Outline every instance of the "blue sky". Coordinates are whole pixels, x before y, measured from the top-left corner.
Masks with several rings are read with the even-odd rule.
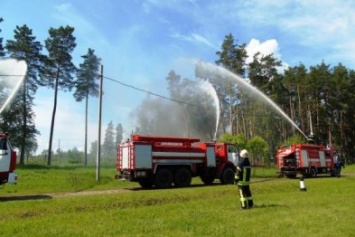
[[[78,66],[82,61],[80,56],[86,54],[88,48],[93,48],[97,56],[101,57],[104,68],[104,76],[156,93],[167,96],[165,79],[171,69],[185,77],[189,77],[195,60],[213,62],[217,59],[215,53],[219,50],[226,34],[232,33],[238,43],[246,43],[250,56],[259,50],[264,54],[274,53],[285,65],[296,66],[302,61],[307,67],[317,65],[323,61],[334,66],[340,62],[350,69],[355,69],[355,42],[353,38],[355,34],[355,2],[350,0],[339,1],[331,0],[233,0],[92,0],[88,1],[78,0],[33,0],[29,1],[17,0],[0,0],[0,16],[5,20],[0,24],[1,36],[4,40],[13,39],[13,31],[17,25],[27,25],[42,44],[47,37],[49,28],[69,25],[75,28],[77,47],[73,53],[74,63]],[[53,149],[70,149],[74,147],[82,149],[84,142],[84,103],[76,103],[71,93],[60,92],[54,134]],[[111,120],[114,124],[121,123],[128,134],[136,123],[130,118],[130,114],[140,103],[146,95],[108,80],[104,80],[104,90],[102,122],[104,134],[107,125]],[[53,103],[53,91],[43,88],[38,91],[35,99],[36,125],[42,134],[38,138],[40,152],[48,147],[50,121]],[[98,99],[90,99],[89,142],[97,140]]]

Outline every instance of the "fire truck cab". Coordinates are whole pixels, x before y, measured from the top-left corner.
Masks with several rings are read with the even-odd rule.
[[[0,185],[7,183],[17,184],[17,174],[13,172],[16,168],[16,152],[12,150],[12,148],[8,138],[8,134],[0,134]]]

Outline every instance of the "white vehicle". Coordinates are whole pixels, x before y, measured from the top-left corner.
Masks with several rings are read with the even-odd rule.
[[[16,152],[12,150],[12,148],[8,138],[8,134],[4,134],[0,134],[0,185],[2,185],[6,183],[9,183],[16,184],[17,182],[18,175],[14,172],[16,168],[17,157],[16,156]]]

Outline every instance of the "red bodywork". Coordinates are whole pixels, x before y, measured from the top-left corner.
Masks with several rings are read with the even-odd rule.
[[[186,186],[190,185],[191,177],[200,176],[204,183],[212,183],[215,178],[220,178],[223,183],[230,183],[233,181],[231,177],[234,176],[235,167],[229,158],[233,151],[228,153],[228,150],[233,150],[234,145],[222,143],[204,142],[200,143],[200,140],[196,138],[191,138],[160,136],[132,135],[131,140],[119,145],[117,155],[117,178],[140,182],[142,187],[146,187],[155,186],[159,188],[169,187],[173,184],[176,186]],[[163,184],[166,179],[167,181]]]
[[[288,177],[295,177],[298,173],[309,176],[314,177],[320,174],[328,173],[333,175],[334,167],[333,149],[329,147],[323,145],[309,144],[293,144],[293,145],[286,147],[279,148],[276,155],[276,164],[280,171],[280,175],[285,175]]]

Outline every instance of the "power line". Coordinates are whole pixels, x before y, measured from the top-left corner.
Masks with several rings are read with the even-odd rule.
[[[194,104],[192,104],[187,102],[174,99],[161,95],[160,95],[156,93],[139,88],[125,83],[119,81],[112,78],[106,77],[104,76],[103,78],[107,79],[114,82],[122,85],[133,89],[136,90],[150,94],[154,96],[155,96],[168,100],[182,104],[184,104],[193,106],[198,107],[202,107],[202,106]]]
[[[119,81],[115,79],[103,76],[105,79],[112,81],[116,83],[133,89],[139,91],[147,93],[164,99],[172,101],[177,103],[189,105],[197,107],[204,107],[199,105],[189,103],[187,102],[174,99],[164,96],[160,95],[156,93],[139,88],[125,83]],[[266,115],[262,114],[251,114],[240,112],[236,112],[234,113],[242,116],[253,117],[262,117]]]

